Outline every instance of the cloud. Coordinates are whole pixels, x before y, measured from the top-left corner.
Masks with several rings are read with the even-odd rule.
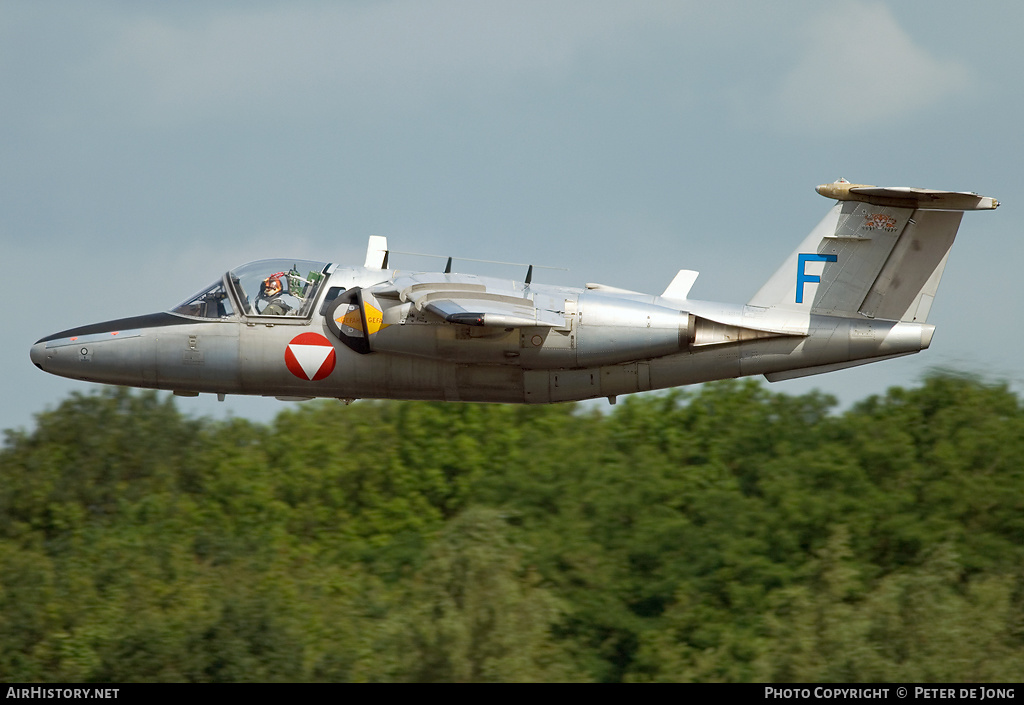
[[[262,7],[240,6],[228,11],[178,17],[147,15],[120,18],[104,32],[111,39],[95,60],[80,70],[85,84],[89,75],[116,79],[100,89],[109,92],[108,103],[128,114],[167,121],[228,117],[249,109],[285,117],[345,111],[355,105],[370,112],[412,108],[451,92],[493,91],[526,76],[532,81],[558,82],[571,73],[596,46],[621,51],[621,39],[637,26],[658,26],[686,15],[688,3],[659,2],[637,7],[608,0],[583,3],[511,2],[438,2],[399,0],[364,4],[303,3]]]
[[[887,7],[881,4],[846,3],[833,5],[807,23],[802,34],[802,50],[796,63],[784,76],[769,99],[767,110],[776,120],[791,127],[824,131],[861,128],[909,116],[963,91],[972,82],[969,70],[958,61],[935,56],[924,49],[900,26]]]

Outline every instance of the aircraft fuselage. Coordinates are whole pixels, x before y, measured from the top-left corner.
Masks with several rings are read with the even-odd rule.
[[[385,398],[522,403],[541,403],[605,397],[753,374],[764,374],[916,352],[929,346],[933,325],[819,316],[775,316],[776,327],[791,333],[772,333],[744,327],[744,321],[764,328],[768,320],[763,309],[692,301],[681,311],[680,302],[641,296],[533,285],[543,296],[556,296],[564,302],[566,323],[563,327],[479,328],[438,320],[406,319],[375,333],[381,348],[362,355],[333,336],[323,315],[315,310],[308,319],[260,316],[199,320],[171,312],[118,320],[54,334],[33,345],[32,362],[47,372],[84,381],[171,390],[184,396],[199,393],[259,395],[288,398]],[[344,279],[346,289],[371,285],[382,279],[380,271],[341,270],[328,279],[320,294]],[[662,316],[661,327],[651,325],[651,313]]]

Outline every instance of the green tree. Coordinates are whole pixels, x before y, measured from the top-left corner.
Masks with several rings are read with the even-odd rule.
[[[524,563],[523,556],[510,537],[508,527],[502,515],[494,509],[470,508],[452,520],[432,546],[428,558],[407,589],[403,601],[406,606],[394,613],[389,642],[393,671],[386,675],[401,680],[420,682],[520,682],[570,679],[573,673],[564,666],[565,658],[550,632],[560,613],[558,602],[541,584],[535,569]]]

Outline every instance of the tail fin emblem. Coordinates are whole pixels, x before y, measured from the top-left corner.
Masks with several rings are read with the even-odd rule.
[[[833,254],[824,255],[820,254],[804,253],[799,253],[798,258],[796,290],[795,302],[799,304],[803,303],[804,284],[809,283],[819,283],[821,279],[819,275],[805,274],[805,267],[807,262],[837,262],[837,256]]]
[[[880,213],[876,213],[865,216],[864,228],[868,230],[875,230],[879,229],[891,232],[895,232],[898,222],[895,217]]]

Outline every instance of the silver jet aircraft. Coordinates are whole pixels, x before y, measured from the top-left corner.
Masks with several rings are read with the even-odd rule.
[[[682,269],[659,296],[594,284],[573,288],[532,283],[532,267],[523,282],[450,272],[415,272],[389,269],[386,238],[371,236],[364,266],[347,267],[315,261],[265,260],[240,266],[170,311],[88,325],[44,337],[31,347],[31,361],[45,372],[93,382],[170,390],[186,397],[201,393],[262,395],[294,400],[318,397],[418,399],[522,403],[545,403],[604,397],[756,374],[776,382],[916,353],[930,346],[934,329],[926,320],[964,211],[997,208],[998,201],[972,193],[857,185],[844,180],[817,187],[817,192],[838,202],[746,304],[713,303],[688,298],[698,272]]]

